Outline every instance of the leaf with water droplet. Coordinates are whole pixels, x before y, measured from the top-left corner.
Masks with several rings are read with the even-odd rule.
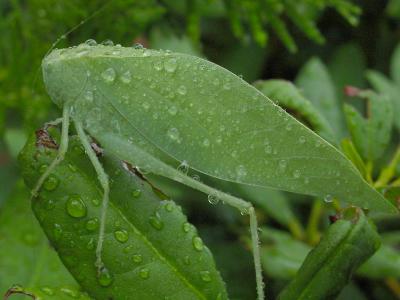
[[[93,204],[91,199],[101,199],[102,191],[95,172],[87,156],[73,150],[81,142],[73,135],[70,139],[70,147],[65,159],[53,172],[61,181],[55,190],[41,189],[38,196],[33,202],[33,208],[45,232],[70,272],[87,292],[96,299],[121,299],[130,298],[133,294],[139,299],[160,299],[171,293],[171,286],[176,287],[178,299],[215,299],[220,292],[223,299],[227,299],[224,282],[216,268],[211,253],[197,233],[196,229],[189,224],[179,208],[173,201],[160,199],[151,185],[136,175],[127,164],[105,154],[99,158],[107,173],[113,175],[110,185],[110,202],[107,213],[106,232],[102,258],[104,265],[99,274],[95,265],[96,257],[96,247],[101,207]],[[31,137],[20,156],[20,163],[23,175],[28,186],[32,187],[40,175],[37,168],[44,163],[48,164],[55,158],[56,150],[35,146],[35,138]],[[47,199],[51,199],[56,206],[50,211],[46,208]],[[202,261],[186,265],[182,257],[189,257],[191,261]],[[181,224],[188,224],[190,230],[185,232]],[[210,273],[202,278],[199,273],[206,270]],[[56,223],[61,232],[57,229],[57,239],[54,233]],[[158,284],[167,280],[169,284]],[[74,165],[74,172],[69,166]]]
[[[347,158],[335,148],[281,109],[256,89],[225,69],[200,58],[177,53],[119,47],[120,55],[109,54],[113,47],[95,46],[84,57],[78,57],[75,49],[66,49],[61,57],[59,49],[52,52],[43,61],[44,81],[52,100],[61,107],[65,102],[76,99],[71,105],[75,108],[72,118],[82,122],[88,119],[90,111],[97,109],[96,118],[89,117],[91,125],[84,127],[108,152],[133,164],[164,176],[189,183],[183,174],[178,175],[176,168],[183,161],[187,161],[192,169],[217,178],[243,184],[256,185],[322,197],[327,194],[352,204],[367,208],[374,212],[397,212],[396,208],[365,181]],[[129,85],[116,81],[111,84],[86,76],[88,70],[93,74],[101,74],[111,66],[118,77],[129,69],[134,77]],[[95,102],[89,103],[76,96],[95,87],[99,92]],[[181,113],[172,116],[163,111],[174,104]],[[266,153],[265,137],[270,140],[271,154]],[[237,176],[237,168],[240,164],[246,171],[242,176]],[[182,84],[187,88],[187,95],[176,92]],[[162,62],[163,69],[158,71],[153,68],[156,62]],[[142,107],[143,94],[146,94],[147,110]],[[119,124],[119,132],[111,125],[112,121]],[[297,178],[292,173],[298,169],[301,175]],[[299,136],[305,137],[305,143],[299,142]],[[340,179],[329,174],[341,173]],[[286,165],[283,169],[279,163],[286,160]],[[221,83],[214,86],[216,80]]]
[[[30,195],[29,191],[23,186],[22,182],[18,182],[15,187],[10,197],[3,203],[0,213],[0,292],[2,296],[12,285],[17,283],[25,289],[36,292],[35,288],[44,287],[44,286],[54,288],[64,284],[78,290],[78,285],[64,266],[54,250],[50,245],[31,209],[29,201]],[[53,297],[52,299],[65,299]]]

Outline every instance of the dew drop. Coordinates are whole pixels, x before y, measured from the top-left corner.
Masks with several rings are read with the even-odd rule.
[[[184,224],[183,222],[182,228],[185,233],[188,233],[189,232],[191,227],[190,223],[186,222]]]
[[[101,75],[104,80],[108,83],[112,83],[114,80],[116,76],[115,70],[113,68],[109,68],[105,70]]]
[[[73,195],[68,198],[68,199],[66,203],[66,209],[69,215],[75,218],[81,218],[85,216],[86,216],[87,210],[85,203],[83,201],[79,195]]]
[[[107,268],[102,268],[104,269],[101,269],[99,274],[98,275],[97,279],[99,284],[104,287],[110,286],[113,280],[113,276],[110,273]]]
[[[85,226],[87,230],[91,231],[95,231],[98,228],[99,222],[98,218],[95,217],[95,218],[90,219],[87,221]]]
[[[209,147],[210,145],[210,143],[209,138],[208,140],[207,138],[203,140],[202,145],[205,147]]]
[[[54,209],[55,205],[54,201],[50,199],[51,200],[47,200],[45,203],[45,208],[46,210],[50,210]]]
[[[169,107],[168,110],[169,114],[174,116],[175,115],[177,114],[178,110],[176,106],[174,105],[173,105]]]
[[[131,74],[129,70],[125,72],[121,75],[121,77],[120,78],[123,83],[128,84],[131,82],[132,75]]]
[[[293,173],[293,177],[295,178],[299,178],[301,174],[300,170],[295,170]]]
[[[152,216],[150,216],[149,221],[149,222],[153,228],[155,228],[157,230],[162,230],[164,226],[164,224],[161,219],[161,217],[157,212]]]
[[[170,202],[165,205],[165,210],[168,212],[172,212],[174,210],[174,206],[173,203]]]
[[[39,173],[42,174],[47,170],[48,166],[47,164],[44,164],[40,165],[39,169]]]
[[[53,296],[54,294],[54,290],[48,287],[42,287],[41,290],[42,292],[49,296]]]
[[[205,282],[211,282],[212,280],[211,275],[209,271],[201,271],[200,274],[201,279]]]
[[[286,160],[282,159],[279,161],[279,166],[281,169],[285,169],[287,165],[287,164]]]
[[[265,147],[265,150],[266,154],[271,154],[272,152],[272,146],[268,145]]]
[[[155,70],[160,71],[161,71],[163,67],[161,61],[155,61],[153,65]]]
[[[196,236],[194,238],[193,236],[192,242],[193,246],[196,251],[202,251],[204,246],[203,247],[203,243],[200,237]]]
[[[333,196],[329,194],[328,194],[324,197],[324,201],[327,203],[329,203],[333,202]]]
[[[97,44],[97,42],[93,39],[89,39],[85,41],[85,45],[86,44],[89,46],[96,46]]]
[[[59,179],[53,175],[50,175],[46,180],[43,185],[45,190],[49,191],[53,191],[54,190],[58,187],[59,183]]]
[[[299,142],[300,144],[304,144],[306,142],[306,138],[304,136],[300,136],[299,138]]]
[[[132,196],[135,198],[139,198],[141,196],[141,192],[142,193],[140,189],[136,189],[132,191]]]
[[[128,232],[125,230],[118,230],[114,232],[114,236],[118,242],[119,241],[120,243],[124,243],[128,241],[129,237]]]
[[[69,297],[74,298],[78,298],[80,296],[78,292],[69,288],[64,287],[60,289],[61,292]]]
[[[114,44],[112,40],[108,39],[107,39],[102,42],[101,43],[102,45],[107,46],[113,46]]]
[[[141,279],[148,279],[150,275],[150,272],[148,268],[142,268],[141,270],[140,268],[139,275]]]
[[[54,223],[53,233],[55,241],[57,241],[61,238],[63,231],[61,225],[56,223],[55,225]]]
[[[167,132],[168,137],[173,140],[179,142],[180,138],[180,134],[177,128],[170,128]]]
[[[179,86],[178,90],[177,90],[180,95],[185,95],[187,94],[187,90],[185,86],[184,85],[180,85],[182,86]]]
[[[183,160],[177,168],[177,170],[185,174],[188,174],[189,169],[189,165],[188,165],[187,161],[184,160],[184,162]]]
[[[84,97],[86,101],[91,102],[93,102],[94,97],[93,92],[94,91],[89,90],[88,89],[85,93]]]
[[[190,257],[189,256],[185,256],[183,260],[183,261],[185,265],[190,265]]]
[[[242,165],[240,165],[236,167],[236,173],[239,178],[245,177],[247,175],[247,171],[245,167]]]
[[[177,67],[177,63],[176,59],[172,58],[167,60],[166,60],[164,64],[164,67],[167,72],[171,73],[175,72],[175,71]]]
[[[95,247],[95,243],[93,238],[91,238],[88,242],[86,246],[86,249],[89,250],[93,250]]]
[[[138,254],[134,254],[132,257],[132,259],[134,263],[141,263],[143,259],[142,256],[143,255]]]
[[[218,204],[219,200],[219,199],[216,195],[210,194],[208,196],[208,202],[213,205],[214,205]]]

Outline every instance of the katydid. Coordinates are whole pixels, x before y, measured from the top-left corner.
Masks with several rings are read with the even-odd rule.
[[[97,253],[97,266],[100,270],[103,266],[101,255],[109,191],[108,177],[90,145],[90,137],[94,138],[105,151],[135,166],[174,180],[220,199],[250,216],[250,228],[256,273],[258,299],[264,299],[264,290],[261,270],[255,210],[250,203],[204,184],[176,169],[183,162],[193,170],[215,178],[243,184],[269,187],[321,197],[334,197],[376,212],[396,212],[396,208],[365,182],[356,169],[338,150],[292,117],[253,87],[227,70],[208,61],[192,56],[164,51],[97,45],[90,43],[67,49],[55,50],[44,59],[42,64],[45,85],[53,101],[63,110],[61,142],[57,158],[42,176],[33,192],[37,194],[42,183],[62,159],[68,147],[68,126],[71,119],[88,156],[93,164],[104,192]]]

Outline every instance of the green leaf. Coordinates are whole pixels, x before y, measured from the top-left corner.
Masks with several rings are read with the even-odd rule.
[[[358,271],[359,274],[368,278],[379,279],[385,278],[387,277],[400,278],[400,252],[393,247],[392,246],[383,244],[377,252],[369,259],[361,267]]]
[[[324,115],[320,113],[310,101],[306,99],[294,85],[288,81],[282,80],[268,80],[264,81],[258,81],[253,85],[259,90],[277,104],[290,112],[294,117],[314,131],[329,141],[334,142],[333,130],[328,122],[324,117]]]
[[[288,114],[252,86],[223,68],[202,59],[188,55],[143,49],[134,49],[121,47],[81,45],[75,48],[53,51],[43,62],[44,79],[49,93],[54,101],[62,107],[65,101],[72,101],[72,119],[81,121],[88,132],[110,153],[133,164],[167,177],[193,184],[194,180],[189,179],[175,169],[183,160],[191,168],[216,178],[244,184],[256,185],[323,197],[332,196],[377,212],[396,212],[396,208],[365,182],[352,164],[336,149]]]
[[[338,98],[342,103],[349,99],[343,92],[345,87],[349,85],[361,88],[365,86],[364,76],[366,68],[366,58],[363,49],[356,44],[348,43],[350,44],[345,44],[337,48],[332,57],[328,65],[331,76],[336,88],[336,94]],[[362,109],[361,103],[356,103],[357,108]]]
[[[173,201],[167,200],[161,201],[148,183],[136,176],[133,167],[106,155],[100,159],[111,179],[110,203],[107,213],[105,236],[102,257],[105,267],[100,274],[97,274],[95,248],[97,243],[102,191],[93,168],[76,138],[71,137],[70,150],[64,160],[44,184],[39,196],[33,203],[35,214],[66,266],[83,288],[95,299],[121,299],[128,298],[132,295],[139,299],[158,299],[168,296],[179,299],[227,299],[225,286],[215,266],[211,253],[198,236],[195,228],[188,223],[180,208]],[[32,137],[21,154],[20,161],[23,176],[28,186],[33,187],[43,169],[55,158],[56,151],[44,147]]]
[[[0,219],[0,294],[3,295],[12,286],[16,284],[28,289],[34,287],[40,288],[55,287],[62,285],[67,285],[77,289],[78,286],[73,278],[62,264],[56,253],[52,248],[34,216],[31,210],[29,200],[30,194],[23,186],[21,181],[16,186],[10,197],[5,203],[1,210]]]
[[[295,277],[305,258],[312,248],[304,243],[295,239],[287,233],[283,231],[265,227],[263,227],[261,233],[261,239],[262,243],[261,254],[262,263],[264,271],[271,277],[280,279],[289,280]]]
[[[370,83],[377,92],[381,94],[387,95],[390,99],[392,103],[393,111],[394,116],[398,116],[400,113],[400,101],[399,97],[400,87],[400,83],[396,86],[382,74],[378,72],[374,71],[369,71],[365,74]],[[400,129],[400,118],[394,118],[393,120],[399,131]]]
[[[399,85],[400,87],[400,44],[398,44],[393,53],[391,58],[390,67],[391,78],[394,80],[398,87]],[[398,98],[397,101],[399,101]]]
[[[341,109],[341,103],[336,94],[335,87],[328,70],[321,60],[317,58],[312,58],[301,69],[295,81],[297,86],[302,89],[304,95],[318,110],[322,116],[324,116],[333,129],[337,141],[345,135],[344,119]]]
[[[343,139],[341,143],[341,147],[343,152],[346,156],[356,167],[360,173],[363,177],[363,178],[367,179],[367,173],[368,175],[367,169],[364,162],[354,146],[354,145],[350,139],[346,138],[344,139]]]
[[[337,295],[348,282],[353,272],[379,248],[380,242],[379,236],[373,224],[371,224],[361,211],[362,210],[358,210],[358,220],[354,221],[342,220],[336,221],[328,230],[323,237],[320,242],[308,255],[293,281],[279,294],[279,299],[285,300],[288,299],[329,299]]]
[[[349,130],[354,144],[361,155],[365,160],[374,161],[380,158],[390,141],[393,116],[392,106],[389,98],[385,95],[379,95],[371,91],[360,92],[359,96],[368,101],[368,107],[367,118],[363,118],[357,110],[351,106],[346,104],[344,109]]]

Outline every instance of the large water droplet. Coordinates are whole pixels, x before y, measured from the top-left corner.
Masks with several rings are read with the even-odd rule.
[[[68,199],[66,203],[66,208],[69,215],[76,218],[80,218],[86,216],[87,210],[85,203],[83,201],[79,195],[73,195],[68,198]]]
[[[129,235],[127,231],[125,230],[118,230],[114,232],[114,237],[115,235],[116,240],[122,243],[124,243],[128,241],[129,237]]]
[[[58,187],[59,183],[59,179],[53,175],[50,175],[46,180],[43,185],[45,190],[49,191],[53,191],[54,190]]]
[[[132,75],[131,74],[129,70],[125,72],[121,75],[120,79],[123,83],[128,84],[131,82]]]
[[[167,60],[166,60],[164,64],[164,67],[167,72],[171,73],[175,72],[175,71],[177,67],[177,63],[176,59],[172,58]]]
[[[106,287],[110,285],[111,285],[112,281],[113,281],[113,277],[110,273],[107,268],[102,268],[104,269],[101,269],[99,274],[98,275],[97,280],[98,278],[98,282],[101,286]]]
[[[104,80],[108,83],[110,83],[114,81],[116,76],[115,70],[114,69],[110,67],[111,68],[106,69],[101,75]]]
[[[200,237],[196,236],[194,238],[193,236],[192,242],[193,246],[196,251],[202,251],[204,246],[203,247],[203,243]]]

